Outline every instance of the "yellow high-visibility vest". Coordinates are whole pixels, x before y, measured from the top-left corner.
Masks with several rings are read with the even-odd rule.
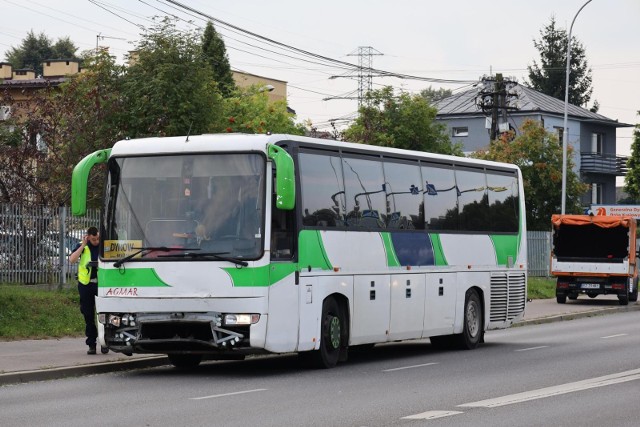
[[[81,284],[86,285],[90,283],[92,268],[88,265],[91,260],[91,252],[87,244],[83,249],[79,262],[78,271],[78,279]]]

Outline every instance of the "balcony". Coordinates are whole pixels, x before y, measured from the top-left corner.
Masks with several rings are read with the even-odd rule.
[[[580,172],[587,173],[595,173],[622,176],[626,175],[628,169],[627,164],[628,157],[608,154],[594,153],[583,153],[581,155],[581,161]]]

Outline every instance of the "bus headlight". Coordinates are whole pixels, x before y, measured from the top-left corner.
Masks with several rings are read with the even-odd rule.
[[[243,325],[247,325],[254,324],[258,322],[260,318],[260,314],[224,314],[224,326]]]
[[[119,327],[121,322],[121,318],[119,316],[113,315],[109,315],[108,318],[108,323],[116,327]]]

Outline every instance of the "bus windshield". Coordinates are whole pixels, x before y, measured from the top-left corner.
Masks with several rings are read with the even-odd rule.
[[[198,154],[113,158],[109,163],[108,186],[105,217],[104,258],[117,259],[142,247],[164,247],[175,248],[176,258],[164,252],[161,257],[154,253],[148,254],[144,259],[164,260],[193,259],[186,257],[178,257],[179,249],[196,249],[202,252],[218,253],[230,257],[250,260],[259,258],[263,255],[264,213],[265,157],[259,154]]]

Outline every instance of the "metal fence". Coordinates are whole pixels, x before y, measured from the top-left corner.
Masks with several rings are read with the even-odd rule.
[[[39,284],[64,284],[75,279],[78,264],[69,264],[68,256],[85,234],[88,227],[99,225],[99,209],[88,210],[85,217],[71,217],[68,207],[53,208],[37,207],[28,208],[12,205],[0,204],[0,283]],[[527,235],[528,249],[528,272],[530,276],[545,277],[549,275],[549,268],[551,245],[551,233],[543,231],[529,231]]]
[[[14,205],[0,204],[0,283],[39,284],[64,284],[75,277],[77,266],[69,263],[68,256],[86,233],[86,228],[99,225],[99,210],[89,210],[85,217],[71,217],[68,207],[50,208],[41,206],[25,207]]]
[[[550,268],[551,238],[551,232],[545,231],[527,231],[528,275],[533,276],[544,277],[549,276]]]

